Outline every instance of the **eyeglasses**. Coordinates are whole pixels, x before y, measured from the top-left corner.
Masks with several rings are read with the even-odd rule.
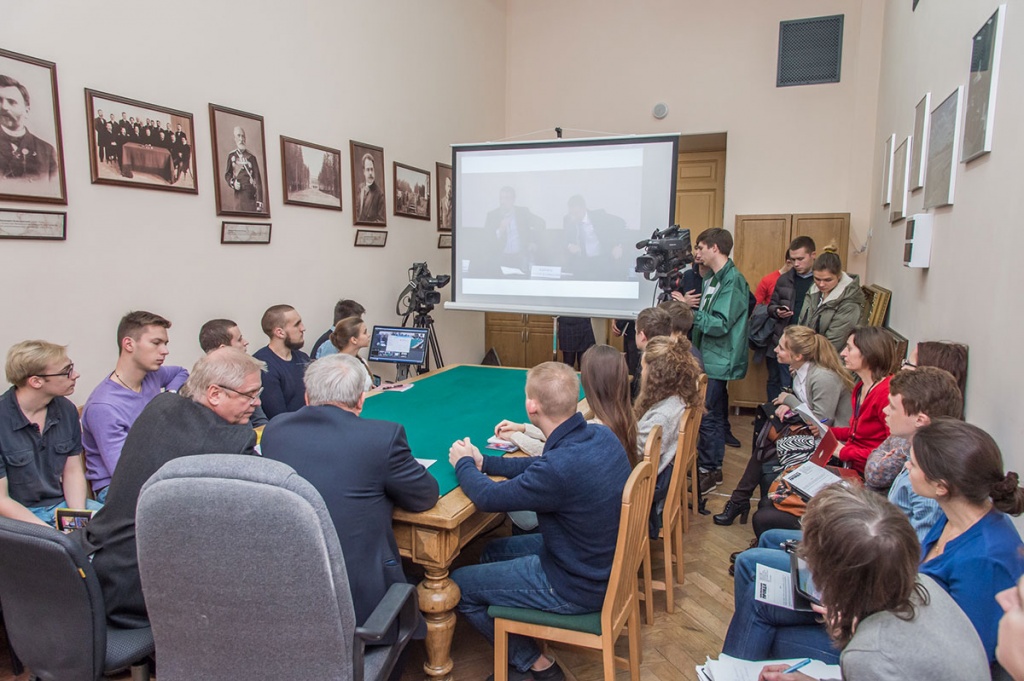
[[[74,362],[70,363],[63,369],[60,372],[48,374],[36,374],[37,377],[56,377],[61,376],[69,378],[74,371]]]
[[[242,392],[222,385],[216,384],[218,388],[226,390],[249,399],[249,404],[251,405],[255,403],[263,392],[265,388],[261,387],[253,393]]]
[[[907,359],[902,359],[900,365],[901,369],[914,369],[918,366],[914,364]]]

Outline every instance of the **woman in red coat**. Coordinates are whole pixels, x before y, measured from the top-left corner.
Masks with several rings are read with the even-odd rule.
[[[862,475],[869,454],[889,436],[889,431],[883,411],[889,400],[889,383],[895,362],[895,343],[891,336],[880,327],[858,327],[850,334],[844,349],[840,354],[847,369],[856,374],[858,380],[852,392],[853,415],[849,427],[835,427],[831,430],[842,445],[837,454],[843,464]]]

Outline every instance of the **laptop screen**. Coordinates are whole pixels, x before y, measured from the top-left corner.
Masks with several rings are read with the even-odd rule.
[[[422,365],[425,361],[428,344],[429,330],[425,328],[415,328],[375,326],[372,333],[369,354],[369,361],[403,364]]]

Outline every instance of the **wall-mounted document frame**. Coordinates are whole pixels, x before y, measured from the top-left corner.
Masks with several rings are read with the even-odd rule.
[[[883,145],[883,158],[882,177],[881,204],[883,207],[887,206],[891,203],[892,189],[892,176],[893,154],[895,143],[895,134],[893,133],[886,138]]]
[[[959,142],[963,86],[961,85],[932,111],[929,129],[929,142],[926,179],[923,206],[926,209],[952,205],[954,194]]]
[[[915,107],[915,121],[913,135],[911,161],[909,177],[909,191],[915,191],[922,188],[925,182],[925,176],[928,141],[928,129],[930,118],[931,92],[928,92]]]
[[[970,73],[968,83],[963,145],[961,161],[966,163],[991,151],[997,86],[1006,4],[1000,6],[973,37]]]

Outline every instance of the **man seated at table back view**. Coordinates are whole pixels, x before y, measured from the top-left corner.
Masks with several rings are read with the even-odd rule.
[[[541,457],[509,457],[483,456],[468,438],[453,443],[449,455],[463,490],[481,512],[532,510],[538,513],[539,533],[495,540],[486,547],[479,565],[460,568],[451,575],[463,595],[458,608],[481,633],[493,642],[494,624],[486,609],[491,605],[528,608],[569,615],[596,612],[602,608],[615,552],[622,493],[631,470],[625,450],[609,428],[587,423],[576,410],[579,389],[578,378],[570,366],[548,361],[528,371],[526,386],[526,411],[531,422],[545,434],[546,442]],[[510,679],[563,680],[563,671],[551,658],[545,657],[532,639],[514,635],[509,638]],[[507,481],[493,482],[487,475],[505,476]]]
[[[363,381],[365,370],[357,358],[336,353],[311,363],[304,374],[308,407],[277,417],[268,424],[261,439],[261,454],[291,466],[319,491],[334,522],[347,567],[357,623],[362,626],[392,584],[407,582],[392,528],[393,507],[413,512],[427,511],[438,502],[438,481],[413,457],[402,425],[392,422],[360,418],[364,400]],[[383,643],[391,643],[396,632],[392,631]]]
[[[106,504],[85,528],[72,534],[93,557],[93,563],[102,589],[109,623],[122,628],[137,628],[149,626],[138,568],[135,526],[137,502],[143,485],[165,462],[185,456],[216,453],[254,454],[255,434],[249,423],[252,412],[259,403],[263,363],[234,348],[220,348],[198,360],[180,394],[166,393],[156,396],[136,419],[124,443],[121,459],[111,482]]]
[[[261,320],[262,329],[269,339],[268,345],[256,351],[252,356],[266,363],[267,369],[263,377],[263,389],[262,406],[269,419],[281,413],[297,411],[304,405],[303,373],[311,358],[300,350],[304,344],[304,325],[298,312],[291,305],[274,305],[266,310]]]
[[[181,366],[165,366],[164,361],[168,353],[168,332],[171,322],[157,314],[144,311],[133,311],[122,317],[117,330],[119,355],[115,369],[91,393],[82,412],[83,444],[86,451],[86,475],[99,502],[103,503],[129,429],[147,404],[162,391],[175,391],[185,383],[189,373]]]

